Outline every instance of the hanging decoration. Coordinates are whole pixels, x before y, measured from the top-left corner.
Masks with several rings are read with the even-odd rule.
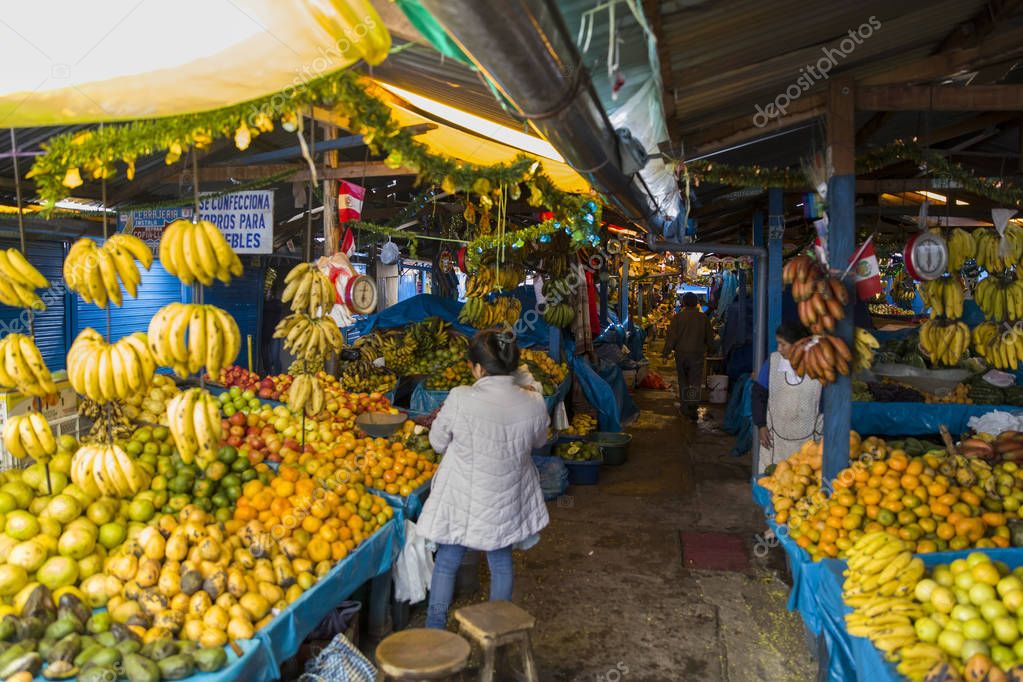
[[[369,92],[367,80],[352,71],[341,71],[267,97],[213,111],[108,126],[55,136],[43,145],[44,153],[37,157],[28,176],[34,178],[40,198],[49,209],[87,179],[114,178],[122,171],[130,181],[134,176],[135,159],[164,152],[167,165],[175,162],[190,148],[203,149],[219,138],[233,138],[238,148],[246,148],[257,135],[273,130],[277,122],[286,130],[296,130],[300,111],[316,105],[330,106],[339,116],[338,124],[362,137],[373,153],[386,155],[385,163],[394,168],[406,167],[416,172],[421,180],[439,185],[446,193],[467,192],[478,195],[481,205],[492,204],[500,187],[508,186],[511,200],[518,199],[524,183],[530,206],[549,206],[560,219],[583,213],[584,204],[594,203],[589,198],[561,191],[536,160],[522,154],[510,162],[485,167],[433,152],[397,122],[386,104]]]

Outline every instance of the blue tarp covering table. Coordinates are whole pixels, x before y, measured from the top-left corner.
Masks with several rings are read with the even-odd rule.
[[[375,577],[388,571],[404,543],[404,515],[399,508],[390,520],[293,603],[257,633],[257,639],[266,650],[272,671],[271,676],[258,678],[258,682],[273,679],[281,665],[298,651],[302,642],[331,610],[353,593],[358,587]]]
[[[860,433],[881,436],[918,436],[938,433],[941,425],[946,425],[954,436],[967,430],[967,423],[971,417],[983,415],[993,411],[1017,411],[1021,409],[1017,406],[953,404],[899,403],[852,402],[852,428]]]
[[[823,575],[822,562],[813,562],[807,552],[797,545],[789,535],[786,527],[780,526],[774,520],[774,514],[769,491],[753,482],[753,498],[764,511],[768,525],[785,553],[792,578],[792,586],[787,605],[790,611],[798,611],[808,629],[815,635],[820,635],[822,626],[820,610],[817,595]]]
[[[439,408],[447,397],[449,391],[439,391],[429,390],[424,387],[423,383],[418,383],[415,388],[410,399],[410,410],[424,414],[428,414]],[[558,386],[554,394],[549,396],[544,396],[544,401],[549,414],[553,413],[556,405],[567,397],[571,384],[571,377],[568,377]]]
[[[398,495],[394,495],[378,489],[370,488],[370,492],[379,496],[386,500],[391,507],[402,510],[404,517],[412,521],[416,521],[421,513],[424,501],[428,496],[430,491],[432,479],[427,481],[418,487],[407,497],[402,497]]]
[[[892,664],[885,660],[882,652],[872,645],[869,639],[850,635],[845,627],[844,616],[853,610],[841,600],[843,573],[847,565],[844,560],[826,559],[821,562],[822,574],[817,593],[818,611],[822,617],[823,631],[828,650],[828,679],[832,682],[897,682],[903,679]],[[1002,549],[987,549],[983,551],[997,561],[1003,561],[1011,567],[1023,565],[1023,549],[1017,548]],[[928,568],[943,564],[948,564],[956,559],[964,558],[974,550],[919,554]]]

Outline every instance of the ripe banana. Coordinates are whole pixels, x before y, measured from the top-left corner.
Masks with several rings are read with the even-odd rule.
[[[316,318],[327,314],[334,306],[336,293],[333,284],[330,279],[313,264],[303,262],[291,270],[285,278],[285,288],[282,294],[282,301],[286,303],[290,302],[292,311],[296,313],[304,313],[310,317]]]
[[[181,378],[199,372],[204,366],[209,374],[216,376],[220,370],[233,362],[241,348],[241,336],[235,319],[225,311],[212,305],[171,303],[157,311],[149,324],[148,333],[148,346],[157,364],[173,368]]]
[[[311,318],[303,313],[293,313],[280,321],[274,331],[273,338],[284,338],[284,348],[300,359],[306,360],[325,359],[329,353],[338,352],[343,348],[344,338],[332,317]]]
[[[951,233],[950,237],[946,241],[949,252],[949,272],[955,273],[961,269],[967,260],[974,259],[977,248],[973,235],[960,228],[955,228]]]
[[[30,412],[23,415],[10,416],[3,427],[3,441],[4,449],[15,458],[20,459],[30,457],[38,461],[45,460],[57,452],[57,445],[56,440],[48,423],[40,412]]]
[[[835,381],[838,375],[849,375],[853,355],[843,340],[838,337],[826,335],[814,335],[797,341],[793,346],[790,359],[793,369],[799,376],[807,376],[826,385]]]
[[[160,242],[159,251],[160,261],[168,271],[188,286],[197,281],[209,287],[216,278],[226,284],[234,277],[240,276],[244,271],[240,260],[215,224],[204,220],[193,221],[179,218],[166,226]]]
[[[305,373],[296,375],[287,394],[287,404],[290,410],[296,414],[303,413],[308,416],[314,416],[322,410],[325,400],[323,389],[317,377],[312,374]]]
[[[17,390],[27,395],[38,397],[43,397],[57,393],[57,388],[32,337],[12,332],[0,340],[0,386],[6,390]]]
[[[127,400],[140,391],[145,392],[152,382],[156,367],[156,363],[149,350],[145,333],[137,332],[110,345],[93,328],[86,328],[77,336],[68,353],[67,360],[68,379],[75,391],[98,403]]]
[[[49,283],[33,265],[31,265],[20,251],[14,248],[4,250],[0,249],[0,303],[14,307],[25,307],[40,311],[47,307],[35,292],[36,289],[49,287]]]
[[[981,228],[974,231],[973,235],[976,245],[975,257],[978,265],[990,273],[1000,273],[1020,263],[1023,258],[1023,229],[1014,224],[1010,224],[1006,227],[1003,238],[999,236],[995,230],[988,228]]]
[[[149,247],[141,240],[130,234],[114,234],[101,246],[89,238],[81,238],[72,245],[64,262],[63,271],[65,282],[69,288],[77,293],[88,303],[93,303],[102,308],[109,303],[119,306],[123,303],[121,284],[130,295],[135,298],[141,280],[135,260],[139,260],[147,271],[152,263],[153,257]]]
[[[854,334],[854,347],[853,351],[854,361],[854,369],[859,370],[868,370],[873,365],[874,359],[874,351],[880,347],[880,345],[876,338],[867,330],[856,326]]]
[[[931,308],[930,313],[932,318],[940,316],[952,319],[958,319],[962,317],[964,301],[964,291],[957,276],[946,276],[937,279],[925,282],[921,286],[921,292],[925,305]]]
[[[167,416],[169,427],[180,457],[187,464],[197,461],[204,466],[215,460],[222,433],[222,426],[218,402],[207,391],[197,388],[192,388],[173,397],[167,404]]]
[[[147,470],[130,458],[127,453],[116,444],[88,444],[80,448],[74,455],[71,465],[71,477],[76,486],[92,496],[105,495],[120,498],[129,498],[149,486],[151,476]]]
[[[800,255],[791,259],[783,268],[783,283],[791,285],[793,297],[797,304],[797,311],[802,323],[814,334],[830,333],[834,330],[836,322],[845,317],[845,306],[850,299],[845,285],[840,279],[830,276],[814,261],[808,255]]]
[[[946,320],[936,320],[932,319],[923,323],[919,329],[920,346],[934,364],[953,366],[957,364],[969,346],[970,338],[970,329],[964,322],[953,322]]]

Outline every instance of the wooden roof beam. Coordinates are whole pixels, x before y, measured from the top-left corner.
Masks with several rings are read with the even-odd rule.
[[[949,34],[939,47],[937,52],[944,52],[962,48],[976,46],[980,41],[993,32],[999,24],[1014,13],[1019,7],[1023,6],[1023,0],[987,0],[980,12],[968,21],[958,25],[954,31]]]
[[[1018,111],[1023,110],[1023,85],[979,85],[968,87],[938,86],[865,86],[856,88],[856,109],[864,111]]]
[[[200,182],[224,182],[234,180],[258,180],[288,171],[295,173],[283,180],[289,182],[304,182],[310,179],[308,166],[297,164],[263,164],[261,165],[213,165],[199,168]],[[415,175],[415,172],[407,168],[392,168],[382,161],[371,161],[366,163],[360,162],[346,162],[338,164],[337,168],[317,167],[318,180],[333,179],[349,179],[365,177],[391,177]],[[167,185],[169,179],[164,180]]]

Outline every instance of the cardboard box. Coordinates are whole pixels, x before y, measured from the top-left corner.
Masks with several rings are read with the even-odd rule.
[[[64,418],[77,413],[78,397],[63,371],[53,376],[59,392],[42,400],[41,412],[48,421]],[[0,392],[0,428],[9,417],[27,413],[32,405],[33,398],[16,391],[12,392]]]

